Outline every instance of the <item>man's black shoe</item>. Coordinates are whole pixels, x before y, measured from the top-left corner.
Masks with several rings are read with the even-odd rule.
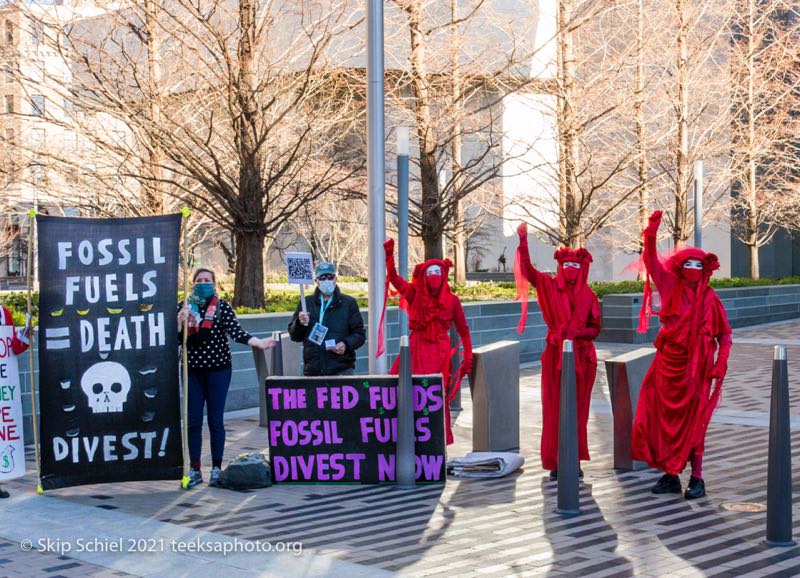
[[[704,481],[700,478],[695,477],[691,476],[688,486],[684,494],[686,499],[695,499],[700,498],[706,496]]]
[[[9,498],[10,494],[6,491],[1,488],[0,489],[0,499]]]
[[[551,480],[557,480],[558,476],[558,470],[551,470],[549,473]],[[579,478],[583,478],[584,477],[584,473],[582,469],[579,469]]]
[[[650,491],[655,494],[660,494],[675,493],[680,494],[682,490],[680,479],[677,475],[664,474]]]

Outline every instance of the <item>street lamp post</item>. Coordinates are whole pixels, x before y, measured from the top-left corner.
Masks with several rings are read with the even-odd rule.
[[[385,101],[384,92],[384,17],[382,0],[367,0],[367,100],[368,134],[367,160],[368,176],[369,232],[369,275],[368,284],[369,302],[368,306],[369,322],[369,374],[384,374],[388,371],[385,350],[380,356],[376,354],[384,349],[378,342],[385,287],[385,263],[382,245],[385,239],[385,190],[384,177],[385,173],[384,126]]]
[[[402,278],[407,279],[408,275],[409,212],[409,131],[407,127],[398,127],[396,131],[397,145],[397,172],[398,202],[398,247],[399,273]],[[406,312],[399,309],[400,335],[404,336],[408,334],[408,320]]]
[[[696,248],[702,248],[702,234],[703,212],[703,194],[704,184],[703,180],[704,176],[703,160],[696,160],[694,166],[694,207],[695,219],[694,244]]]

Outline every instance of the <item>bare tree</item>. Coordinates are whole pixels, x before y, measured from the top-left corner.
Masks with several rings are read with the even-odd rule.
[[[445,240],[452,240],[457,268],[457,279],[466,278],[466,239],[475,213],[482,204],[469,200],[482,192],[488,195],[503,174],[503,168],[514,156],[502,150],[503,130],[502,122],[503,100],[507,95],[541,88],[528,72],[533,51],[526,41],[532,20],[529,15],[512,11],[505,13],[483,0],[443,3],[432,0],[394,0],[393,5],[399,8],[402,34],[408,34],[409,51],[397,50],[400,55],[409,54],[407,63],[400,57],[387,97],[394,110],[399,110],[400,122],[409,117],[416,130],[418,152],[411,160],[416,172],[411,177],[419,183],[420,195],[411,197],[410,227],[424,240],[425,258],[441,258],[445,252]],[[397,45],[395,36],[386,43],[393,47]]]
[[[82,117],[96,121],[81,124],[82,136],[114,153],[114,179],[136,183],[139,193],[129,202],[157,209],[169,196],[203,214],[209,222],[232,233],[237,306],[260,307],[264,304],[264,246],[309,202],[337,192],[363,171],[359,151],[344,140],[359,124],[359,88],[342,63],[359,49],[346,43],[359,23],[346,1],[317,4],[283,1],[260,4],[254,0],[193,2],[189,0],[146,0],[121,2],[101,17],[82,21],[65,31],[53,46],[74,71],[71,90],[79,95]],[[94,130],[97,119],[108,119],[132,137],[122,146],[101,142]]]
[[[796,215],[800,201],[797,197],[798,186],[796,137],[799,125],[795,112],[800,104],[800,50],[800,16],[796,5],[780,0],[740,0],[737,4],[738,17],[732,24],[732,47],[731,64],[733,99],[732,117],[733,135],[733,188],[734,232],[749,249],[751,278],[759,278],[760,272],[758,249],[771,241],[775,233],[783,226],[798,227],[786,217]]]

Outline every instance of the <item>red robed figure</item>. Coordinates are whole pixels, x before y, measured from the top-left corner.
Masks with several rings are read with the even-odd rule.
[[[400,294],[400,307],[408,313],[410,334],[409,342],[412,374],[442,374],[444,387],[446,430],[446,443],[451,445],[454,441],[450,421],[449,402],[454,398],[464,376],[472,370],[472,343],[469,329],[461,303],[449,286],[448,275],[452,262],[448,260],[432,259],[417,265],[414,270],[411,283],[398,275],[393,257],[394,241],[390,239],[384,244],[386,257],[387,280]],[[454,324],[459,335],[465,356],[454,380],[451,374],[451,359],[457,350],[450,343],[449,328]],[[389,373],[395,375],[399,373],[399,356]]]
[[[11,348],[14,355],[20,355],[28,349],[29,341],[24,328],[23,328],[16,331],[12,339],[12,343]],[[0,326],[13,326],[13,318],[11,312],[4,306],[0,305]]]
[[[632,456],[670,475],[677,475],[683,470],[692,453],[702,459],[705,435],[711,416],[719,401],[731,346],[731,331],[724,308],[718,296],[708,283],[713,272],[719,268],[718,257],[693,247],[683,248],[663,262],[658,256],[656,246],[657,233],[661,220],[661,211],[656,211],[650,218],[650,225],[644,232],[643,260],[648,274],[640,320],[639,331],[646,331],[652,309],[651,278],[661,297],[662,308],[658,313],[662,325],[654,344],[657,352],[641,388],[633,429]],[[697,268],[691,270],[688,261],[694,261]]]
[[[600,311],[598,299],[587,283],[591,254],[584,248],[573,250],[565,248],[556,251],[554,257],[558,264],[557,275],[553,277],[537,270],[530,262],[527,240],[527,227],[524,223],[518,228],[519,244],[515,258],[514,270],[518,293],[517,298],[522,300],[522,313],[517,331],[523,333],[527,315],[529,282],[535,287],[537,300],[547,327],[546,346],[541,359],[542,365],[541,383],[542,415],[541,457],[543,467],[548,470],[557,470],[562,346],[564,339],[574,340],[578,417],[579,460],[589,460],[587,429],[592,388],[595,380],[597,364],[596,352],[593,342],[600,332]]]

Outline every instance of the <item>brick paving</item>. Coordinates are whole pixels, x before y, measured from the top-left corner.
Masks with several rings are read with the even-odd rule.
[[[765,512],[731,512],[728,504],[765,504],[771,357],[771,340],[791,342],[800,332],[800,321],[736,332],[720,414],[735,412],[754,417],[749,426],[718,418],[710,425],[704,469],[709,496],[691,503],[678,496],[654,496],[648,492],[659,473],[649,470],[617,474],[611,467],[611,418],[603,366],[600,362],[589,432],[592,461],[583,467],[587,475],[581,487],[581,516],[566,519],[555,513],[556,487],[540,468],[537,449],[540,431],[539,367],[525,368],[521,385],[522,420],[521,449],[528,462],[522,471],[502,480],[449,480],[444,488],[428,486],[407,493],[389,486],[284,485],[256,491],[236,492],[204,487],[185,493],[173,481],[89,486],[47,492],[49,496],[74,505],[116,511],[183,527],[250,540],[303,543],[303,549],[372,568],[414,576],[736,576],[800,577],[800,548],[767,548],[764,544]],[[17,544],[0,540],[0,576],[126,576],[67,556],[20,552]],[[228,455],[264,449],[265,435],[254,416],[229,421]],[[467,394],[455,428],[456,442],[449,454],[460,455],[470,450],[470,405]],[[800,346],[789,345],[792,414],[800,414]],[[597,344],[601,359],[634,347],[617,344]],[[800,430],[792,431],[795,479],[800,462]],[[31,492],[31,476],[8,485],[13,492]],[[800,492],[794,499],[795,538],[800,534]]]

